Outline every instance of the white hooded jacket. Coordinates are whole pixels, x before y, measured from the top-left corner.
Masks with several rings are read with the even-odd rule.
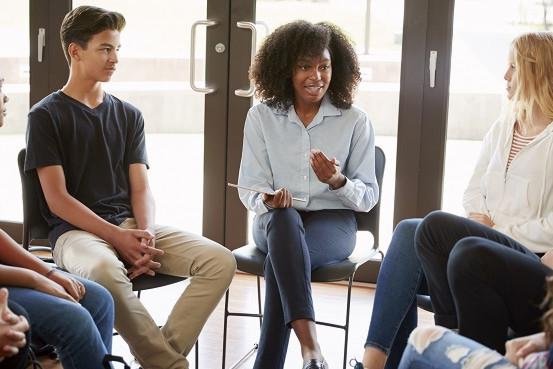
[[[507,162],[512,143],[514,126],[516,119],[512,116],[496,121],[485,137],[477,164],[463,198],[463,205],[467,214],[474,212],[487,214],[495,224],[494,228],[518,241],[532,251],[543,253],[553,248],[553,123],[549,124],[541,133],[515,156],[507,170]]]

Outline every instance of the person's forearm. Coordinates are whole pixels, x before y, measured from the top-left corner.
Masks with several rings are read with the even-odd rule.
[[[30,269],[40,274],[44,275],[52,268],[50,266],[31,254],[7,235],[4,231],[0,230],[0,262],[13,266]]]
[[[35,288],[36,283],[37,279],[37,273],[31,270],[26,269],[18,267],[8,266],[4,265],[0,265],[0,284],[6,286],[20,287],[31,288]]]
[[[144,189],[146,190],[134,191],[131,194],[131,204],[134,217],[137,224],[137,228],[146,230],[150,230],[153,234],[154,230],[155,220],[155,202],[152,194],[149,189]]]
[[[59,193],[50,196],[47,200],[48,205],[51,212],[78,228],[96,235],[106,241],[110,243],[113,236],[119,229],[118,227],[104,220],[83,204],[69,194],[63,194]]]

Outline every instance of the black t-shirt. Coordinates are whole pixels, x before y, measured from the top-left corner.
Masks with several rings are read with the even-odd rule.
[[[108,222],[118,225],[127,218],[132,216],[129,187],[129,164],[142,163],[148,165],[145,145],[144,122],[142,115],[137,108],[105,92],[102,104],[92,109],[60,91],[56,91],[45,98],[32,107],[28,117],[27,136],[27,152],[25,164],[25,172],[45,166],[61,165],[63,169],[68,193]],[[59,236],[66,232],[78,228],[54,215],[42,204],[42,214],[50,226],[49,242],[53,248]]]

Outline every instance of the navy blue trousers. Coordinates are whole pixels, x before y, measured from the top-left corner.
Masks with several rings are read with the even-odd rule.
[[[267,255],[264,269],[266,288],[264,315],[258,353],[253,369],[282,369],[284,365],[290,333],[290,323],[299,319],[315,320],[311,290],[311,271],[321,266],[340,261],[348,257],[355,248],[357,225],[353,210],[339,210],[301,211],[291,208],[286,209],[275,209],[254,219],[253,234],[257,247]]]

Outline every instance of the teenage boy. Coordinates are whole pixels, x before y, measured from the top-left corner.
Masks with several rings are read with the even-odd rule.
[[[49,236],[55,262],[70,272],[97,281],[110,291],[115,301],[115,327],[128,344],[139,363],[146,369],[177,369],[188,368],[186,356],[193,346],[204,324],[229,285],[235,271],[235,262],[231,253],[220,245],[206,238],[170,227],[156,225],[154,218],[154,201],[148,184],[144,124],[140,111],[131,105],[103,91],[102,82],[109,81],[117,66],[121,32],[125,25],[125,19],[121,14],[90,6],[81,6],[68,13],[63,20],[60,33],[63,48],[70,70],[68,81],[60,90],[49,95],[32,108],[28,118],[26,171],[36,169],[49,211],[43,212],[51,228]],[[173,308],[164,327],[160,330],[132,290],[131,279],[143,274],[154,275],[155,272],[190,277],[190,283]]]

